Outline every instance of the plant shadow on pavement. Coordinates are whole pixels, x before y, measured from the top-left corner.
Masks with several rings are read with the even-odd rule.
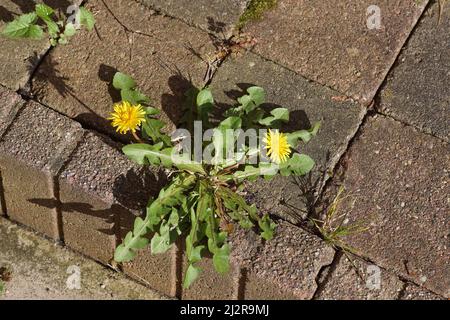
[[[316,169],[304,176],[298,177],[290,177],[290,183],[297,188],[296,198],[300,199],[301,207],[284,200],[279,201],[281,205],[286,208],[286,212],[293,220],[294,224],[295,224],[303,227],[308,218],[316,215],[316,209],[319,204],[320,206],[320,199],[317,194],[320,193],[320,188],[327,174],[326,171],[316,167]],[[328,151],[327,156],[327,161],[329,160],[330,154]]]
[[[123,206],[129,209],[123,212],[123,214],[119,215],[118,226],[118,235],[120,239],[132,228],[135,219],[137,215],[145,216],[145,208],[147,207],[148,199],[158,196],[159,191],[168,183],[168,178],[163,169],[153,169],[148,166],[145,166],[140,168],[130,170],[125,174],[118,177],[114,183],[113,190],[114,198]]]
[[[94,128],[100,132],[107,134],[113,135],[116,139],[123,140],[122,136],[114,135],[114,131],[111,127],[109,121],[100,115],[83,101],[79,99],[75,91],[68,83],[70,79],[66,76],[61,74],[58,68],[59,62],[55,61],[54,55],[49,54],[45,56],[44,60],[35,73],[33,78],[37,81],[46,82],[53,86],[59,95],[63,98],[70,97],[78,102],[78,104],[83,107],[86,111],[77,115],[74,119],[81,123],[84,126],[88,128]],[[100,66],[99,75],[100,79],[106,79],[109,71],[107,66],[104,67]],[[31,92],[35,95],[38,101],[43,101],[44,92],[42,93],[31,88]],[[30,63],[30,70],[32,70],[36,67],[34,63]]]
[[[168,117],[172,123],[178,126],[180,124],[181,118],[183,114],[183,106],[185,102],[185,93],[191,90],[196,88],[188,74],[188,78],[182,74],[179,70],[175,70],[177,71],[172,73],[168,80],[168,85],[171,92],[162,94],[161,99],[161,107],[164,112]]]
[[[96,230],[104,234],[121,238],[129,229],[137,215],[143,214],[149,198],[157,195],[159,191],[167,182],[167,177],[162,170],[152,170],[150,167],[132,168],[127,172],[117,177],[113,184],[112,191],[115,203],[108,208],[102,209],[95,209],[91,204],[82,202],[61,202],[55,199],[28,199],[29,202],[50,209],[55,209],[65,214],[73,214],[77,213],[92,217],[101,219],[105,224],[111,224],[111,227],[107,229]]]
[[[224,42],[228,41],[227,40],[225,33],[226,24],[222,22],[218,21],[217,21],[212,17],[207,17],[208,29],[208,34],[213,45],[217,50],[220,49]]]

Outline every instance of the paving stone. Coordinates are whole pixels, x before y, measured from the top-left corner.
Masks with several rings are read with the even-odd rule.
[[[401,300],[445,300],[444,298],[431,292],[424,289],[414,284],[408,283],[405,289],[401,298]]]
[[[337,101],[338,93],[323,86],[312,83],[291,71],[263,59],[253,54],[249,53],[244,56],[229,60],[220,68],[211,85],[214,96],[221,108],[225,109],[236,104],[235,98],[242,95],[246,88],[251,85],[257,85],[263,87],[266,91],[266,96],[267,107],[273,108],[280,106],[288,108],[291,112],[291,122],[286,126],[285,131],[293,131],[303,129],[309,129],[316,121],[322,121],[322,127],[319,135],[307,144],[300,146],[300,151],[309,155],[315,160],[317,165],[311,179],[306,178],[295,181],[291,178],[278,177],[269,182],[262,179],[256,183],[248,184],[249,196],[249,201],[256,203],[261,210],[276,214],[294,223],[298,222],[298,218],[305,215],[300,211],[307,207],[312,200],[311,195],[320,187],[315,185],[318,178],[329,169],[333,167],[339,157],[345,150],[349,140],[354,134],[366,111],[364,107],[349,101]]]
[[[9,217],[55,239],[59,239],[58,217],[55,207],[42,206],[42,202],[55,203],[54,186],[54,177],[75,148],[82,135],[82,130],[80,125],[41,105],[30,101],[19,113],[0,143],[0,163],[6,208],[7,213]]]
[[[390,1],[380,1],[376,3],[381,10],[381,29],[369,29],[367,25],[367,9],[375,3],[370,0],[348,2],[344,0],[332,1],[279,0],[276,8],[265,13],[262,19],[249,24],[244,30],[257,38],[258,44],[255,49],[256,52],[293,70],[310,79],[331,87],[362,102],[369,103],[373,98],[404,43],[420,16],[428,1],[412,1],[408,0]]]
[[[165,299],[158,293],[153,291],[126,278],[123,274],[117,273],[100,265],[50,241],[40,237],[33,233],[22,228],[0,217],[0,268],[6,268],[11,275],[9,280],[5,282],[5,291],[0,296],[0,300],[33,299],[94,299],[98,300],[141,299]]]
[[[335,265],[328,267],[322,274],[323,279],[320,282],[319,289],[315,296],[315,299],[324,300],[381,300],[392,300],[398,297],[404,286],[403,282],[395,275],[384,270],[375,265],[367,263],[353,257],[351,262],[345,255],[340,255]]]
[[[196,25],[204,30],[217,35],[223,38],[228,38],[232,33],[237,22],[247,6],[249,0],[199,0],[195,1],[185,0],[136,0],[150,7],[182,20],[191,25]]]
[[[24,87],[28,81],[33,71],[44,54],[51,47],[48,39],[44,37],[42,40],[16,39],[11,39],[1,36],[0,39],[0,84],[14,90]],[[42,1],[28,0],[3,0],[0,6],[0,29],[2,29],[6,23],[12,21],[18,15],[24,13],[28,13],[34,10],[35,4],[44,2],[50,5],[54,8],[66,9],[70,4],[78,2],[65,0],[46,0]]]
[[[447,4],[442,16],[440,24],[438,26],[439,8],[438,1],[435,1],[427,10],[399,57],[394,69],[391,71],[380,95],[380,108],[382,112],[419,128],[424,131],[432,134],[450,142],[449,116],[450,112],[450,91],[448,87],[450,80],[450,72],[446,66],[450,65],[450,56],[448,52],[448,44],[450,40],[450,12]]]
[[[252,265],[248,270],[248,279],[245,288],[244,299],[267,299],[276,298],[285,299],[294,297],[297,299],[311,299],[317,288],[316,278],[322,267],[329,265],[332,261],[335,253],[333,249],[315,236],[309,234],[299,228],[284,222],[280,222],[274,239],[265,243]]]
[[[263,241],[259,234],[253,230],[246,230],[242,228],[237,224],[234,231],[229,235],[228,240],[231,247],[230,262],[241,267],[247,269],[251,267],[253,262],[257,256],[260,249]]]
[[[114,249],[116,245],[116,228],[119,220],[118,216],[127,214],[127,210],[122,206],[114,202],[114,184],[120,175],[130,170],[130,165],[125,156],[113,146],[108,145],[106,141],[92,133],[88,133],[84,138],[61,173],[59,179],[59,189],[61,205],[63,234],[65,244],[91,257],[104,263],[109,263],[112,258]]]
[[[135,2],[114,0],[106,2],[94,0],[88,3],[87,7],[94,12],[96,19],[96,32],[83,31],[74,36],[69,45],[56,47],[46,58],[37,72],[33,82],[33,94],[47,105],[95,129],[112,134],[114,131],[106,118],[111,114],[113,102],[120,100],[120,95],[111,85],[115,72],[120,71],[131,75],[137,82],[141,90],[152,98],[152,104],[164,110],[163,118],[171,124],[177,123],[182,113],[181,103],[184,97],[184,92],[191,87],[190,79],[196,86],[201,85],[206,71],[206,64],[191,51],[203,55],[214,52],[208,34],[174,19],[157,15],[146,7]],[[135,31],[127,33],[122,25]],[[103,4],[108,3],[109,11]]]
[[[440,140],[416,131],[413,127],[405,126],[400,123],[382,116],[377,116],[370,119],[363,128],[361,134],[351,147],[336,177],[341,176],[342,181],[335,180],[344,186],[349,197],[341,202],[341,212],[348,212],[348,223],[364,224],[370,227],[368,231],[349,236],[347,242],[361,254],[383,268],[396,273],[434,292],[448,297],[450,285],[448,238],[450,223],[448,212],[450,188],[449,180],[450,164],[449,146]]]

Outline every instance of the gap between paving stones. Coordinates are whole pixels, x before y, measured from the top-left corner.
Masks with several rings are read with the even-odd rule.
[[[408,126],[412,127],[422,134],[432,137],[445,143],[449,142],[443,138],[425,130],[421,128],[414,124],[405,121],[400,119],[393,115],[384,112],[379,109],[375,110],[375,113],[391,119],[406,126]]]
[[[223,40],[228,40],[239,31],[236,27],[241,16],[247,8],[251,0],[230,0],[224,1],[219,5],[217,0],[212,1],[204,0],[194,6],[188,4],[189,8],[182,11],[172,8],[177,5],[174,0],[164,1],[132,0],[154,11],[159,14],[181,21],[186,24],[216,36]],[[213,13],[205,17],[201,9],[205,9],[226,16],[225,21],[219,21],[217,15],[215,18]],[[233,10],[226,12],[221,12],[223,8],[233,7]],[[203,8],[205,3],[208,8]],[[195,13],[191,11],[195,9]],[[195,18],[191,18],[192,14]],[[232,14],[235,12],[239,14]],[[230,15],[232,17],[228,19]]]

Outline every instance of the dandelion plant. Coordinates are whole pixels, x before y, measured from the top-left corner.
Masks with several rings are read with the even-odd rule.
[[[132,160],[141,165],[161,166],[170,171],[170,181],[155,197],[149,200],[145,216],[136,218],[134,226],[116,249],[114,259],[118,263],[131,261],[139,250],[149,246],[152,254],[164,253],[183,235],[188,263],[183,286],[188,288],[202,272],[198,264],[208,251],[212,254],[213,265],[218,273],[227,273],[230,268],[229,258],[231,250],[228,237],[236,224],[246,229],[259,230],[260,236],[268,241],[273,238],[276,225],[268,214],[260,215],[255,205],[247,203],[242,194],[244,181],[253,181],[260,177],[270,179],[277,175],[305,175],[313,168],[314,162],[310,157],[297,151],[301,142],[308,142],[318,131],[320,123],[315,124],[311,129],[292,132],[282,132],[283,125],[289,121],[289,109],[277,108],[268,113],[261,106],[265,100],[265,90],[256,86],[248,88],[246,94],[239,98],[236,106],[226,111],[224,119],[217,120],[213,115],[215,108],[215,101],[209,88],[187,91],[186,96],[185,129],[177,130],[170,136],[163,132],[165,124],[157,118],[159,111],[149,105],[150,100],[137,89],[136,81],[122,73],[116,73],[113,83],[114,87],[121,91],[122,102],[116,104],[110,120],[119,133],[134,133],[136,142],[123,147],[123,152]]]

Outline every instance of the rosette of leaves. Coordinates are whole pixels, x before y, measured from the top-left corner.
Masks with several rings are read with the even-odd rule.
[[[72,36],[76,34],[78,26],[76,24],[77,22],[80,26],[84,26],[89,32],[93,29],[95,24],[95,19],[92,13],[84,7],[80,7],[76,12],[73,21],[69,21],[65,22],[66,19],[62,18],[58,18],[56,10],[45,4],[36,4],[34,12],[21,15],[12,21],[6,24],[1,33],[5,36],[16,39],[21,38],[35,39],[38,40],[43,38],[44,34],[44,28],[46,28],[49,36],[51,45],[55,46],[58,44],[67,44]]]
[[[230,268],[229,258],[231,249],[227,240],[236,223],[246,229],[257,229],[263,239],[269,240],[273,238],[276,225],[268,215],[259,215],[255,205],[247,203],[239,191],[243,189],[243,181],[254,180],[262,175],[267,180],[278,174],[285,175],[305,175],[314,167],[314,161],[305,154],[293,153],[290,158],[277,169],[268,163],[246,164],[245,160],[255,156],[259,151],[248,147],[245,143],[238,145],[239,138],[238,134],[225,138],[220,133],[230,129],[234,130],[257,127],[262,128],[272,128],[280,126],[289,120],[289,111],[284,108],[275,109],[267,113],[261,107],[265,99],[264,89],[257,87],[250,87],[244,96],[238,99],[239,104],[227,112],[225,117],[215,128],[211,143],[204,142],[204,147],[213,149],[213,157],[211,161],[194,162],[191,155],[174,153],[178,146],[170,137],[160,132],[163,123],[155,118],[158,111],[153,108],[148,109],[147,122],[141,129],[142,136],[149,142],[130,144],[123,147],[123,152],[137,164],[162,166],[172,171],[170,183],[160,191],[156,197],[148,202],[145,218],[137,217],[133,228],[116,249],[114,258],[118,263],[131,261],[136,255],[138,250],[150,246],[152,254],[165,253],[180,236],[184,236],[188,263],[183,286],[188,288],[202,272],[197,263],[209,252],[212,256],[213,265],[218,273],[227,273]],[[214,101],[211,91],[206,88],[202,90],[190,90],[186,96],[186,109],[184,124],[196,120],[202,121],[206,128],[211,126]],[[320,124],[316,124],[312,129],[287,133],[291,146],[296,147],[301,141],[307,142],[317,133]],[[238,151],[233,159],[219,159],[225,146],[231,143]],[[136,88],[136,84],[127,78],[126,85],[114,84],[120,90]],[[121,96],[126,99],[130,95],[126,94]]]

